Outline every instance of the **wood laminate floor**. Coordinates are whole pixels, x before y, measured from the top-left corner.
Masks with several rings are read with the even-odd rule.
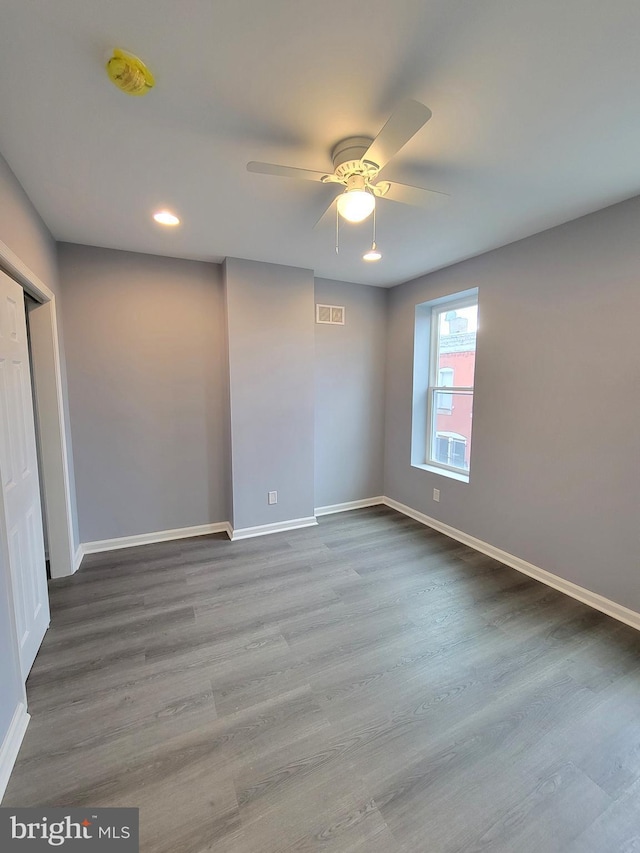
[[[277,851],[330,851],[334,853],[553,853],[629,853],[640,850],[640,633],[382,506],[323,518],[318,527],[232,543],[222,536],[202,537],[86,557],[77,576],[51,584],[52,624],[28,682],[31,722],[3,805],[139,806],[143,853],[269,853]]]

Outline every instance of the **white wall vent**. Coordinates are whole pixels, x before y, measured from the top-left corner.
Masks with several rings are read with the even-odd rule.
[[[316,323],[322,324],[345,325],[345,306],[339,306],[320,304],[316,304]]]

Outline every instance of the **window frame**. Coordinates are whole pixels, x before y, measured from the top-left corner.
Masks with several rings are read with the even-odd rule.
[[[469,460],[469,468],[460,468],[440,462],[435,457],[435,444],[433,440],[436,436],[435,419],[439,412],[437,405],[437,393],[447,393],[452,395],[461,394],[471,396],[473,402],[475,379],[474,374],[474,386],[443,386],[438,384],[440,368],[438,363],[439,345],[439,337],[440,333],[438,319],[440,315],[446,312],[474,306],[478,307],[478,293],[457,299],[439,301],[430,307],[429,366],[427,392],[427,429],[425,463],[428,467],[440,469],[445,472],[468,478],[470,472],[471,460]]]

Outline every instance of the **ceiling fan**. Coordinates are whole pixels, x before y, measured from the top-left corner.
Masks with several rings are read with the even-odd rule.
[[[378,176],[395,154],[426,124],[432,114],[430,109],[416,100],[406,98],[394,112],[374,140],[368,137],[349,137],[336,144],[332,152],[334,172],[328,173],[267,163],[252,161],[247,164],[247,170],[254,173],[339,184],[345,188],[337,197],[337,207],[339,215],[351,222],[361,222],[371,214],[375,207],[377,198],[385,198],[402,203],[417,206],[427,206],[434,197],[448,194],[390,181],[379,181]],[[333,207],[334,198],[325,213]]]

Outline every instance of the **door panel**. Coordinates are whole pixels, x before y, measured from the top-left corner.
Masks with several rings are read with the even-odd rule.
[[[49,611],[39,487],[25,312],[22,287],[0,271],[0,481],[2,485],[0,507],[0,529],[7,542],[22,672],[26,680],[49,623]]]

